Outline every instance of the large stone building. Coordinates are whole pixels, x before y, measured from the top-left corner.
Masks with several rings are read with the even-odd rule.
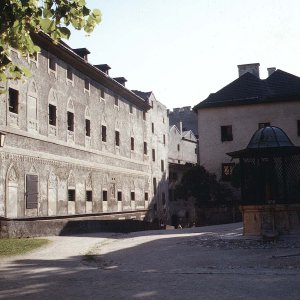
[[[41,34],[34,37],[34,41],[41,47],[41,52],[35,57],[23,59],[17,52],[13,52],[13,60],[20,65],[30,68],[32,74],[29,78],[17,81],[9,81],[3,84],[7,92],[0,96],[0,124],[1,138],[5,136],[5,140],[0,149],[0,216],[12,219],[20,218],[79,215],[124,212],[135,212],[139,218],[165,218],[167,214],[167,206],[168,188],[167,139],[169,127],[166,108],[157,101],[151,92],[146,98],[125,88],[125,77],[110,78],[108,65],[91,65],[88,61],[88,49],[72,49],[64,43],[54,45],[47,35]]]
[[[265,79],[260,79],[259,74],[259,64],[238,65],[239,73],[239,78],[230,83],[226,86],[215,93],[210,94],[208,98],[198,104],[194,108],[198,115],[199,145],[199,157],[200,163],[208,170],[224,180],[230,180],[231,173],[235,163],[226,153],[234,151],[246,147],[252,135],[258,128],[268,125],[280,127],[285,131],[295,145],[300,145],[300,78],[286,72],[272,68],[268,68],[269,76]]]

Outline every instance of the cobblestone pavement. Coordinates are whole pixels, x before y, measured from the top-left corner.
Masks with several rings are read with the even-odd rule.
[[[0,299],[142,299],[300,299],[300,236],[289,236],[272,243],[265,243],[260,240],[242,237],[241,223],[178,230],[152,231],[123,234],[102,233],[67,237],[51,237],[52,243],[48,246],[33,253],[20,257],[4,259],[0,262]]]

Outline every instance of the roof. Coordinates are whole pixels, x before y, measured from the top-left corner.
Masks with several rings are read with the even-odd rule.
[[[151,96],[152,92],[144,92],[137,90],[132,90],[133,94],[134,93],[145,100],[148,101],[150,96]]]
[[[296,76],[278,69],[265,79],[261,79],[248,72],[243,75],[215,93],[210,94],[208,97],[193,108],[195,110],[210,107],[218,107],[261,103],[272,102],[291,101],[300,100],[300,78]]]

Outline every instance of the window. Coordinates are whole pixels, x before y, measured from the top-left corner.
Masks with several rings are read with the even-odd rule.
[[[155,197],[157,191],[157,187],[156,178],[153,178],[153,191]]]
[[[120,135],[119,131],[115,131],[115,144],[116,146],[120,146]]]
[[[86,201],[91,202],[92,200],[92,191],[86,191]]]
[[[106,126],[104,125],[102,125],[101,128],[101,132],[102,142],[106,142],[107,140]]]
[[[122,201],[122,192],[120,191],[118,191],[117,196],[118,201]]]
[[[100,92],[100,97],[103,99],[105,99],[105,94],[104,89],[101,89]]]
[[[231,179],[232,172],[235,165],[234,163],[223,163],[222,166],[222,180],[225,181],[230,181]]]
[[[103,201],[107,201],[107,192],[108,191],[104,190],[102,192],[102,199]]]
[[[135,192],[131,192],[131,201],[135,201]]]
[[[164,160],[161,160],[161,171],[164,172]]]
[[[56,71],[56,65],[55,61],[53,57],[49,57],[48,62],[49,69],[53,71]]]
[[[300,135],[300,120],[297,120],[297,131],[299,137]]]
[[[177,149],[179,153],[180,150],[180,144],[177,144]]]
[[[166,137],[164,133],[163,138],[163,143],[165,146],[166,142]]]
[[[152,149],[152,161],[155,161],[155,149]]]
[[[10,88],[9,89],[9,111],[13,113],[18,114],[18,110],[19,96],[19,92],[17,90]]]
[[[152,133],[154,133],[154,123],[152,123]]]
[[[146,113],[147,112],[143,111],[143,120],[146,121]]]
[[[74,114],[72,112],[68,112],[67,114],[67,118],[68,130],[70,131],[74,131]]]
[[[130,103],[129,108],[131,115],[133,112],[133,107]]]
[[[233,139],[232,130],[232,126],[230,125],[226,126],[221,126],[221,140],[222,142],[227,141],[232,141]]]
[[[131,151],[134,151],[134,139],[135,138],[131,137]]]
[[[26,207],[27,209],[31,209],[38,208],[38,176],[36,175],[26,175]]]
[[[165,122],[165,118],[163,116],[162,120],[164,124]]]
[[[147,142],[144,142],[144,155],[147,155],[148,154],[147,147]]]
[[[119,106],[119,101],[118,96],[114,96],[114,104],[115,106]]]
[[[67,68],[67,79],[71,81],[73,81],[73,73],[71,68]]]
[[[154,101],[152,99],[151,103],[152,109],[154,106]]]
[[[53,126],[56,126],[56,106],[55,106],[51,104],[49,104],[49,124]]]
[[[89,91],[90,87],[90,84],[88,79],[86,78],[84,81],[84,86],[85,90]]]
[[[85,121],[86,135],[86,136],[90,137],[91,133],[90,128],[90,120],[86,119]]]
[[[147,200],[148,202],[149,198],[148,191],[147,193],[146,191],[144,197],[146,202]]]
[[[270,126],[270,122],[265,122],[263,123],[258,123],[258,128],[260,129],[265,127]]]
[[[75,201],[75,189],[68,189],[68,201]]]

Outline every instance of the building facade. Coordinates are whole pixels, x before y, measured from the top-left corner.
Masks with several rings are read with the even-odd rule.
[[[234,151],[246,147],[252,135],[258,128],[270,125],[282,128],[287,134],[295,145],[300,145],[300,78],[286,72],[272,68],[268,68],[269,76],[265,79],[260,79],[259,74],[259,64],[238,65],[239,73],[239,78],[235,80],[217,92],[209,95],[209,97],[194,107],[198,117],[199,143],[199,158],[200,162],[208,171],[216,174],[220,179],[229,180],[235,163],[226,153]]]
[[[109,75],[109,65],[91,65],[87,60],[88,49],[72,49],[62,42],[55,46],[47,35],[41,34],[34,37],[34,42],[40,46],[41,52],[35,57],[24,59],[17,52],[13,52],[13,60],[20,65],[28,67],[31,71],[31,77],[21,80],[2,83],[7,92],[0,96],[0,134],[6,138],[0,150],[0,216],[11,219],[95,214],[121,212],[141,212],[142,217],[152,220],[157,215],[164,216],[161,200],[163,192],[167,198],[168,188],[166,181],[168,175],[167,154],[167,137],[164,144],[163,136],[168,136],[167,109],[157,101],[152,93],[148,101],[126,88],[125,83],[126,79],[122,77],[113,79]],[[161,168],[161,161],[164,161],[164,169]],[[153,122],[156,128],[153,133]]]

